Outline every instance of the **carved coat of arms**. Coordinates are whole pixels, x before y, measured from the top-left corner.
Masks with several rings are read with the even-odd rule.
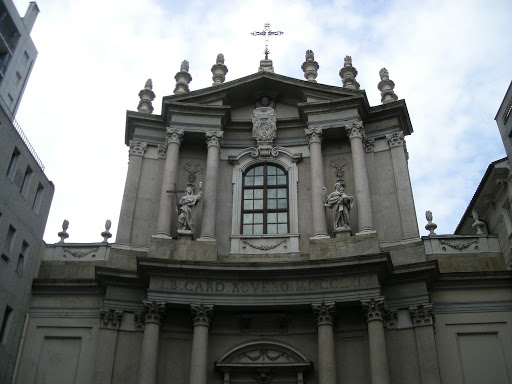
[[[261,107],[254,110],[252,120],[253,124],[253,128],[252,133],[253,138],[257,140],[258,144],[271,144],[273,140],[276,136],[276,116],[272,107]]]

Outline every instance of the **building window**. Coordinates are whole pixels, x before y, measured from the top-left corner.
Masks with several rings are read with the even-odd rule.
[[[30,182],[31,177],[33,172],[29,165],[27,166],[20,188],[20,192],[23,196],[25,194],[27,189]]]
[[[279,234],[288,233],[288,188],[287,175],[284,170],[275,165],[269,164],[262,164],[251,168],[246,172],[243,178],[242,221],[241,233],[245,235]]]
[[[10,93],[8,93],[8,106],[9,108],[12,107],[13,103],[14,103],[14,99]]]
[[[7,336],[9,329],[11,321],[13,311],[11,307],[7,306],[6,307],[4,313],[3,319],[0,331],[0,340],[4,345],[6,342]]]
[[[38,186],[35,196],[32,208],[36,213],[38,213],[40,208],[44,190],[43,184],[39,183]]]
[[[27,52],[28,51],[24,51],[23,60],[23,65],[26,65],[27,64],[29,60],[29,56]]]
[[[13,174],[14,175],[18,160],[20,156],[20,151],[15,147],[12,154],[7,170],[6,175],[7,173],[8,178],[12,178]]]
[[[19,255],[16,271],[16,273],[20,276],[24,275],[23,274],[24,267],[25,257],[28,253],[29,248],[29,244],[25,241],[23,241],[21,251]]]
[[[18,86],[20,83],[22,79],[22,78],[21,74],[17,71],[15,75],[15,79],[14,80],[15,86]]]
[[[1,256],[4,260],[9,261],[9,260],[12,250],[16,233],[16,229],[11,225],[10,224],[8,231],[6,239],[4,244],[4,248]]]

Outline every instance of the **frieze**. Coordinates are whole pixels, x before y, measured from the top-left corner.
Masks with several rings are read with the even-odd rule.
[[[191,279],[177,278],[173,279],[154,277],[151,283],[151,290],[156,290],[171,293],[198,294],[198,295],[207,293],[214,294],[226,294],[243,296],[246,295],[273,295],[315,293],[322,293],[373,287],[378,286],[378,283],[376,275],[367,274],[365,275],[328,277],[316,279],[288,279],[268,281],[236,281],[209,279]]]
[[[283,240],[275,244],[271,245],[260,245],[252,244],[246,240],[243,240],[243,244],[245,244],[251,247],[252,248],[265,251],[270,250],[276,248],[283,243],[287,242],[285,241],[287,240]],[[244,249],[247,247],[243,246],[242,248]],[[284,248],[286,249],[287,247],[285,246]]]
[[[89,255],[93,255],[91,256],[94,257],[96,252],[98,252],[99,248],[98,247],[90,248],[76,248],[70,249],[72,248],[65,247],[63,250],[64,254],[63,257],[66,257],[66,254],[73,256],[71,257],[80,258],[78,259],[85,257]]]
[[[471,245],[479,243],[477,239],[464,243],[450,243],[444,240],[440,240],[439,242],[442,246],[442,250],[447,250],[446,246],[459,251],[469,248]],[[475,245],[474,249],[477,250],[479,246]]]

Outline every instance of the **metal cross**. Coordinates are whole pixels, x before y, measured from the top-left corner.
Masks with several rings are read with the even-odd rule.
[[[174,188],[175,189],[166,191],[166,193],[170,193],[174,194],[175,198],[175,202],[177,206],[178,202],[178,193],[183,193],[186,191],[182,190],[177,190],[177,187],[175,182],[174,184]]]
[[[265,52],[264,50],[265,56],[265,60],[268,60],[268,55],[270,52],[268,49],[268,37],[273,35],[275,36],[279,36],[283,34],[284,32],[279,31],[275,32],[270,30],[270,24],[265,22],[264,26],[264,30],[260,32],[261,31],[256,31],[251,33],[251,35],[256,36],[264,36],[265,38]]]

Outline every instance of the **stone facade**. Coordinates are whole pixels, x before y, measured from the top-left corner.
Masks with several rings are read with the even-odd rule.
[[[119,383],[301,383],[322,384],[349,383],[509,383],[511,368],[512,279],[494,235],[419,237],[404,140],[413,131],[404,100],[388,99],[381,105],[371,107],[355,78],[357,72],[347,57],[342,76],[344,87],[334,87],[290,78],[266,71],[198,91],[190,91],[179,77],[179,92],[164,98],[162,115],[134,111],[127,114],[126,143],[130,147],[128,173],[115,243],[49,245],[33,288],[33,299],[16,382],[36,382],[43,376],[48,382]],[[352,199],[347,233],[338,237],[326,201],[326,188],[338,182]],[[179,233],[177,208],[188,188],[188,196],[202,196],[195,208],[193,232]],[[468,271],[452,260],[462,257],[482,261]],[[487,256],[502,260],[487,263]],[[188,64],[180,73],[188,75]]]

